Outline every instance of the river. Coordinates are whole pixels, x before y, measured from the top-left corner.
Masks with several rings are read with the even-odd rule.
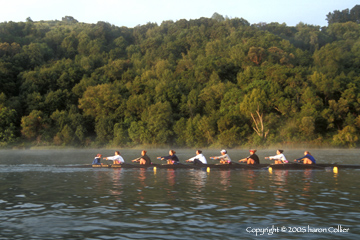
[[[338,173],[327,170],[277,170],[270,172],[266,169],[256,170],[219,170],[179,169],[175,170],[159,169],[102,169],[67,167],[91,163],[96,153],[101,153],[105,156],[113,156],[114,150],[93,149],[89,150],[0,150],[0,239],[192,239],[357,239],[360,235],[360,216],[359,212],[360,198],[360,170],[352,169],[340,169]],[[316,150],[310,150],[319,163],[334,162],[348,164],[359,164],[360,150]],[[139,150],[119,149],[126,162],[141,155]],[[168,150],[150,149],[148,154],[156,164],[161,162],[155,157],[167,155]],[[249,155],[247,150],[228,150],[233,160],[238,160]],[[182,162],[195,154],[195,150],[177,150],[177,155]],[[271,162],[263,158],[275,154],[275,150],[258,150],[261,163]],[[302,156],[303,150],[284,150],[288,160]],[[219,150],[203,150],[205,157],[220,155]]]

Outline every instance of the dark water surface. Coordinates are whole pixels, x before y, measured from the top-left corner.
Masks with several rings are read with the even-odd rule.
[[[199,170],[179,169],[175,170],[157,169],[110,169],[70,168],[66,166],[91,163],[95,154],[101,152],[106,156],[113,155],[113,150],[24,150],[20,151],[0,151],[0,239],[261,239],[265,238],[296,239],[358,239],[360,235],[360,189],[360,170],[341,170],[337,173],[327,170],[307,170],[269,171],[265,169],[259,170]],[[335,162],[350,164],[360,164],[359,158],[360,150],[311,150],[319,163]],[[121,150],[126,162],[139,156],[140,150]],[[247,156],[248,152],[244,150],[233,150],[228,152],[234,161]],[[181,161],[195,155],[194,150],[178,150],[177,154]],[[286,150],[286,155],[289,160],[302,156],[303,150]],[[167,150],[148,150],[150,157],[157,163],[156,156],[167,155]],[[264,156],[275,155],[274,150],[258,152],[262,163],[266,163]],[[206,157],[220,154],[218,150],[204,150]]]

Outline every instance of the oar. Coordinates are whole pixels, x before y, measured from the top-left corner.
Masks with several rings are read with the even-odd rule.
[[[104,159],[103,157],[103,160],[107,161],[114,161],[112,163],[115,161],[113,160],[108,160],[106,156]],[[110,165],[109,163],[108,165]]]
[[[133,160],[131,160],[131,162],[135,162],[140,160],[142,158],[140,157],[138,158],[137,158]]]
[[[238,162],[243,163],[247,163],[243,160],[246,160],[247,162],[248,158],[249,157],[238,160]]]
[[[171,164],[168,162],[173,160],[171,159],[164,159],[166,158],[162,159],[164,157],[157,157],[157,159],[162,160],[160,161],[166,160],[166,165],[174,165],[172,164]]]
[[[163,161],[162,157],[157,157],[157,159]]]
[[[214,157],[210,157],[210,159],[215,160],[221,160],[218,158]]]
[[[210,157],[210,159],[215,160],[221,160],[218,158],[214,157]]]

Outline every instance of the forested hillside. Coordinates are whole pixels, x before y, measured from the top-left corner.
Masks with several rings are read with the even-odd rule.
[[[81,23],[72,17],[66,16],[60,21],[46,21],[34,22],[29,18],[24,22],[0,22],[0,147],[36,145],[44,146],[57,145],[85,147],[104,146],[129,146],[140,145],[192,147],[220,146],[224,147],[253,146],[276,144],[303,144],[356,147],[360,140],[360,25],[359,4],[349,11],[335,11],[326,16],[330,25],[323,27],[300,23],[294,27],[276,23],[251,24],[242,18],[226,19],[216,13],[212,17],[193,20],[165,21],[159,25],[150,23],[133,28],[119,27],[103,22],[92,24]],[[352,15],[343,22],[339,16]]]

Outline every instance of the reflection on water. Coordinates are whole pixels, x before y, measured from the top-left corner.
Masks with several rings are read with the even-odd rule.
[[[225,190],[223,191],[227,191],[230,186],[231,186],[230,182],[230,178],[232,170],[224,170],[220,171],[220,178],[219,183],[223,186],[221,187]]]
[[[76,165],[69,156],[75,156],[72,152],[62,153],[59,159],[54,159],[54,154],[48,155],[42,153],[38,156],[32,152],[27,158],[20,158],[13,152],[6,152],[8,158],[0,163],[0,239],[240,239],[260,239],[253,233],[247,232],[247,228],[297,227],[327,228],[341,225],[350,229],[349,233],[302,233],[278,232],[271,235],[262,235],[270,238],[355,239],[360,233],[360,216],[358,208],[360,201],[359,178],[360,170],[341,170],[337,173],[323,170],[278,171],[256,170],[223,170],[213,169],[209,172],[203,169],[119,169],[68,168],[63,165]],[[351,159],[348,155],[338,161]],[[355,151],[350,151],[351,156],[355,155]],[[139,153],[134,151],[136,157]]]
[[[287,183],[287,178],[289,174],[289,170],[285,170],[281,171],[274,171],[270,176],[270,181],[274,184],[274,188],[273,193],[275,198],[275,202],[274,205],[277,206],[282,206],[282,207],[286,205],[286,193],[288,192],[287,188],[288,182]]]
[[[206,184],[207,176],[207,172],[203,170],[196,170],[188,171],[186,172],[188,176],[189,192],[188,192],[190,195],[192,200],[193,200],[197,203],[203,203],[205,198],[204,197],[204,191]]]
[[[302,192],[301,196],[305,198],[311,198],[311,194],[310,190],[312,179],[314,175],[314,171],[313,171],[310,169],[306,169],[302,172],[304,172],[304,175],[301,184],[302,182],[302,186],[303,184]]]
[[[121,169],[121,168],[119,169],[114,169],[112,172],[112,188],[109,189],[109,194],[114,197],[116,202],[121,202],[121,198],[123,193],[122,187],[123,189],[123,182],[122,175],[123,177],[122,171],[125,169]]]

